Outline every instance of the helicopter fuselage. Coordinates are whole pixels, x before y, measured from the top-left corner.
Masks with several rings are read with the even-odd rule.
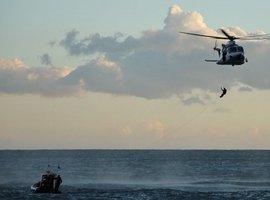
[[[270,34],[251,35],[243,36],[242,37],[230,35],[228,32],[223,29],[219,29],[224,36],[215,35],[211,35],[196,33],[187,32],[179,31],[179,33],[192,36],[210,38],[218,40],[228,40],[230,41],[226,44],[222,44],[222,49],[218,48],[216,44],[218,43],[215,43],[215,45],[214,50],[217,51],[220,59],[218,60],[213,60],[207,59],[204,61],[209,62],[214,62],[219,65],[233,65],[231,66],[237,65],[241,65],[248,61],[246,57],[245,58],[244,50],[242,46],[236,44],[235,40],[250,40],[248,41],[257,40],[270,40]]]
[[[241,65],[243,64],[248,60],[245,58],[244,49],[242,46],[238,45],[233,41],[230,41],[226,44],[222,44],[221,56],[220,60],[217,61],[216,64],[221,65],[233,65],[231,66],[237,65]]]

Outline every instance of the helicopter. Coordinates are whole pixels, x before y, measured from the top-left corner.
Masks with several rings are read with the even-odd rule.
[[[223,36],[217,36],[209,35],[194,33],[179,31],[179,33],[189,35],[202,37],[211,38],[218,40],[229,40],[226,44],[222,44],[222,49],[217,47],[217,41],[215,42],[214,51],[217,51],[219,58],[218,60],[211,60],[207,59],[204,61],[209,62],[214,62],[218,65],[233,65],[231,66],[237,65],[241,65],[249,61],[248,60],[245,56],[244,49],[244,48],[236,43],[235,40],[250,40],[248,41],[257,40],[265,40],[270,39],[269,34],[253,35],[241,37],[232,36],[227,33],[224,29],[218,29],[225,35]]]

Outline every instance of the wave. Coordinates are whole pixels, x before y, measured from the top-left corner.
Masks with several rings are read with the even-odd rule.
[[[270,191],[266,190],[234,191],[189,191],[181,189],[155,188],[114,185],[103,184],[98,185],[84,185],[75,187],[73,186],[64,186],[61,188],[62,194],[32,194],[29,187],[14,185],[0,185],[0,199],[60,199],[58,200],[67,199],[133,199],[142,199],[140,200],[149,199],[169,199],[195,199],[193,200],[202,199],[266,199],[270,197]]]

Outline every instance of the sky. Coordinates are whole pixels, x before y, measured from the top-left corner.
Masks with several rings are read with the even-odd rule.
[[[209,39],[189,37],[177,34],[179,30],[218,35],[218,28],[224,28],[233,35],[242,36],[259,33],[269,33],[269,1],[263,1],[259,4],[254,1],[221,1],[207,0],[198,2],[194,0],[132,1],[121,0],[113,1],[97,0],[85,1],[58,0],[36,1],[2,0],[0,4],[0,111],[0,149],[96,149],[100,148],[125,149],[264,149],[270,149],[270,138],[267,112],[270,111],[270,73],[268,57],[270,50],[269,41],[240,42],[245,48],[249,62],[240,67],[222,67],[203,62],[205,58],[215,59],[217,55],[212,51],[215,41]],[[228,87],[228,93],[223,99],[219,99],[221,85]]]

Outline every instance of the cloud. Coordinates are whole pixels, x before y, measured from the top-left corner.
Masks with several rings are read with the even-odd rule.
[[[264,140],[262,136],[262,132],[259,127],[255,126],[253,126],[250,131],[250,134],[252,141],[253,144],[262,143],[260,142]]]
[[[238,91],[241,92],[252,92],[253,91],[251,87],[245,86],[243,86],[239,88]]]
[[[53,66],[51,56],[48,54],[46,53],[44,54],[39,57],[40,59],[41,64],[43,64],[49,66]]]
[[[0,59],[0,93],[17,94],[38,94],[46,96],[64,96],[77,95],[81,92],[84,84],[80,81],[71,85],[72,84],[67,84],[62,81],[71,71],[71,69],[66,67],[61,68],[51,67],[42,67],[30,68],[25,65],[22,61],[16,58],[12,60]]]
[[[182,103],[185,105],[198,104],[204,105],[205,104],[203,100],[197,95],[195,96],[194,96],[184,99],[182,99]]]
[[[198,32],[205,34],[220,35],[219,31],[211,29],[205,22],[201,14],[197,12],[184,12],[179,5],[174,5],[169,10],[167,16],[164,21],[164,27],[159,30],[149,30],[143,31],[141,36],[137,38],[130,36],[125,37],[121,34],[117,34],[112,36],[102,36],[98,32],[78,40],[79,32],[75,30],[70,31],[63,40],[59,44],[68,51],[72,56],[85,55],[102,55],[102,58],[117,64],[117,71],[122,73],[117,80],[114,73],[107,73],[101,68],[97,68],[95,63],[91,62],[79,67],[69,75],[72,81],[83,78],[85,81],[87,90],[105,92],[115,94],[121,94],[132,95],[147,98],[165,98],[173,95],[187,92],[195,88],[205,91],[215,92],[220,86],[221,81],[215,64],[204,63],[203,59],[211,57],[209,50],[212,46],[214,41],[208,39],[179,35],[178,30]],[[234,69],[229,65],[225,71],[223,83],[228,87],[232,86],[239,82],[258,88],[270,87],[270,82],[268,78],[270,74],[270,70],[266,69],[268,60],[267,55],[270,51],[268,43],[260,42],[248,43],[249,48],[246,50],[251,54],[255,53],[254,49],[260,49],[260,59],[251,57],[254,61],[242,67]],[[239,27],[232,27],[225,29],[233,35],[244,36],[249,34]],[[187,104],[192,102],[203,103],[198,98],[193,98],[186,101]],[[256,62],[256,69],[251,67]],[[263,77],[259,81],[257,77]]]
[[[8,70],[13,71],[25,69],[25,65],[24,64],[21,60],[16,58],[12,60],[2,59],[0,57],[0,70]]]
[[[213,102],[212,101],[212,97],[209,91],[204,91],[196,89],[194,89],[190,91],[185,93],[178,94],[179,99],[180,99],[183,104],[184,105],[189,106],[193,104],[197,104],[204,105],[210,103],[215,103]]]
[[[86,90],[91,91],[98,92],[115,93],[113,94],[119,93],[123,93],[122,90],[122,83],[123,85],[122,78],[122,71],[118,64],[109,60],[104,57],[98,57],[97,59],[93,59],[88,63],[84,65],[78,67],[67,76],[62,79],[62,82],[68,85],[72,85],[77,83],[79,79],[80,80],[84,80],[84,85]]]
[[[120,33],[109,36],[104,36],[99,33],[92,33],[88,36],[79,38],[79,31],[75,30],[71,30],[59,43],[71,56],[89,56],[90,61],[75,68],[64,76],[52,76],[55,78],[46,78],[47,74],[55,74],[57,70],[62,72],[62,69],[54,68],[27,68],[23,70],[24,72],[15,71],[6,77],[6,70],[1,70],[0,75],[1,77],[0,82],[7,84],[0,92],[21,93],[29,92],[43,94],[47,94],[47,91],[57,93],[73,95],[74,90],[82,90],[107,93],[119,95],[131,95],[150,99],[155,98],[167,98],[175,95],[187,93],[195,89],[202,91],[212,92],[216,92],[219,87],[221,82],[228,87],[234,86],[238,83],[254,88],[263,89],[269,89],[270,85],[270,71],[268,65],[270,49],[269,42],[252,42],[243,44],[247,53],[250,58],[248,63],[240,67],[225,66],[222,81],[220,77],[219,70],[220,66],[210,63],[203,62],[205,58],[216,58],[216,53],[210,54],[214,41],[209,39],[182,35],[178,33],[180,30],[196,32],[204,34],[219,35],[222,33],[209,27],[199,12],[186,12],[178,5],[173,5],[169,10],[165,19],[163,28],[156,30],[151,29],[143,31],[140,37],[126,36]],[[238,36],[244,36],[250,34],[239,27],[231,27],[226,29],[230,34]],[[206,100],[200,96],[184,100],[186,104],[197,103],[202,103]],[[50,56],[44,56],[43,64],[51,64]],[[21,81],[22,86],[14,85],[13,81]],[[37,82],[36,85],[28,83],[31,80]],[[19,76],[18,79],[10,78],[13,76]],[[64,91],[71,89],[73,92]]]
[[[167,134],[168,136],[168,132],[165,125],[159,120],[153,120],[155,121],[151,121],[146,124],[146,130],[151,133],[158,136],[160,138],[162,138],[166,136]]]

